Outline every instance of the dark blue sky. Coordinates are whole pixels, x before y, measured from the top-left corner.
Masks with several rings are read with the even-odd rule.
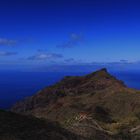
[[[140,0],[43,0],[6,0],[4,1],[0,1],[0,69],[5,69],[12,70],[10,69],[43,70],[44,71],[48,69],[56,70],[68,65],[75,66],[83,65],[90,66],[98,65],[103,66],[111,66],[120,67],[125,66],[130,68],[133,67],[140,67],[140,29]]]

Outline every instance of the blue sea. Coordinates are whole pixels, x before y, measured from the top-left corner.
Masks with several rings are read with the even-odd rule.
[[[18,101],[34,94],[41,89],[55,83],[61,79],[65,76],[70,75],[83,75],[88,73],[84,72],[80,73],[69,72],[63,73],[57,72],[59,73],[43,72],[0,72],[0,108],[8,109],[9,108],[16,102]],[[125,82],[127,86],[132,87],[130,88],[140,89],[140,72],[132,71],[123,72],[119,72],[115,71],[117,72],[111,72],[111,74],[116,76],[119,79],[124,81]]]

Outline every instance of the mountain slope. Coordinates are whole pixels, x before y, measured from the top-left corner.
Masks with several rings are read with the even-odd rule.
[[[84,139],[79,136],[77,136],[69,132],[62,128],[56,123],[51,122],[46,120],[42,120],[29,116],[24,116],[9,112],[0,110],[0,140],[46,140],[44,139],[51,140],[82,140]]]
[[[69,97],[81,95],[85,95],[90,93],[94,94],[95,92],[102,91],[106,90],[107,88],[111,88],[119,90],[120,89],[125,88],[125,86],[122,81],[117,80],[117,79],[109,74],[108,74],[106,69],[102,69],[102,70],[96,72],[85,76],[79,77],[81,76],[68,76],[63,79],[59,82],[52,86],[45,88],[35,95],[23,101],[16,104],[13,108],[16,112],[22,112],[35,109],[38,107],[44,107],[51,103],[51,102],[55,102],[58,99],[65,97]]]
[[[48,119],[52,121],[57,121],[65,128],[79,135],[89,138],[94,137],[96,133],[94,135],[95,130],[105,133],[109,135],[115,136],[120,134],[124,136],[131,134],[130,138],[134,134],[131,130],[136,127],[140,126],[140,91],[128,88],[126,86],[123,82],[117,79],[108,73],[106,69],[100,69],[102,70],[83,76],[68,76],[63,79],[59,82],[52,86],[45,88],[35,95],[27,99],[16,104],[12,109],[12,111],[28,115],[31,114],[35,116],[40,118],[44,118]]]

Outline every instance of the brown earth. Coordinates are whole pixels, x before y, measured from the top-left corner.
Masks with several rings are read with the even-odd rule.
[[[106,69],[102,69],[100,70],[84,76],[68,76],[63,79],[59,82],[52,86],[45,88],[37,93],[37,94],[20,102],[13,106],[12,111],[18,113],[26,115],[31,115],[35,116],[39,118],[44,118],[52,121],[56,121],[61,124],[62,127],[68,130],[77,135],[79,135],[88,139],[94,139],[96,136],[96,140],[101,139],[104,134],[109,136],[109,139],[140,139],[140,126],[139,128],[140,122],[140,91],[133,89],[128,88],[123,82],[117,79],[108,73]]]

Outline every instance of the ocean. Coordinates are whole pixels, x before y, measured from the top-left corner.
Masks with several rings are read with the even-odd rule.
[[[60,80],[61,79],[65,76],[72,75],[83,75],[88,73],[89,72],[75,73],[70,72],[62,73],[40,72],[0,72],[0,108],[5,109],[9,109],[14,103],[18,101],[34,94],[43,88],[53,84]],[[111,72],[111,74],[115,76],[119,79],[124,81],[127,86],[132,88],[139,89],[140,89],[140,72],[133,71],[123,72],[119,72],[115,71],[117,72]]]

